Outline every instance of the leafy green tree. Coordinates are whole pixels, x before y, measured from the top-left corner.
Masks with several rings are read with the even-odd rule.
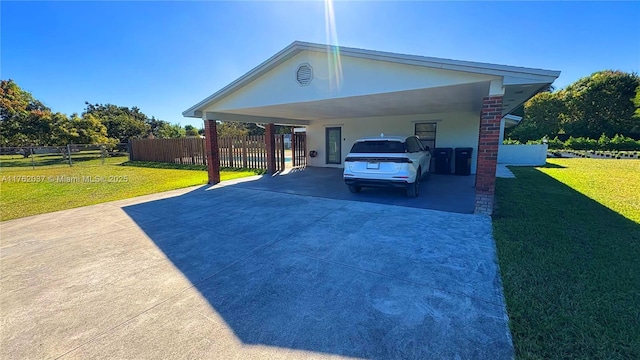
[[[51,115],[52,130],[50,136],[51,136],[49,145],[58,146],[62,146],[70,143],[68,133],[73,130],[70,128],[72,127],[71,123],[69,119],[65,114],[58,112]]]
[[[36,111],[30,111],[29,113],[22,123],[22,127],[19,134],[27,140],[22,143],[24,145],[28,144],[33,145],[44,146],[51,145],[51,134],[54,129],[52,121],[51,111],[34,110]]]
[[[163,122],[163,123],[158,130],[157,138],[176,138],[185,137],[185,129],[178,124],[170,124],[167,122]]]
[[[634,98],[633,101],[636,108],[634,113],[634,117],[636,120],[640,120],[640,84],[636,89],[636,93]]]
[[[34,98],[30,93],[22,89],[12,80],[2,80],[0,83],[0,145],[7,146],[48,145],[50,141],[51,125],[51,110],[42,103]]]
[[[80,118],[77,114],[73,114],[65,123],[58,126],[61,131],[59,145],[62,145],[70,143],[75,144],[113,144],[117,141],[107,137],[107,130],[97,117],[91,114],[86,114]]]
[[[186,136],[191,137],[199,137],[198,129],[191,125],[185,125],[184,129],[185,131]]]
[[[640,133],[640,119],[633,117],[636,107],[633,101],[637,89],[640,84],[640,79],[636,74],[610,70],[604,70],[580,79],[562,91],[563,101],[567,109],[562,118],[562,127],[566,133],[576,137],[598,138],[602,134],[612,137],[617,134],[628,135],[635,133]]]
[[[168,122],[162,120],[156,119],[153,115],[151,118],[146,120],[146,121],[150,128],[150,133],[154,135],[153,136],[158,138],[160,137],[159,130],[162,127],[166,124],[168,125]]]
[[[184,137],[186,133],[184,129],[178,124],[171,124],[168,122],[163,120],[155,119],[155,117],[150,118],[152,119],[147,119],[147,123],[150,127],[150,131],[154,137],[159,138],[177,138]]]
[[[108,137],[116,139],[120,142],[126,142],[131,138],[138,138],[145,137],[150,131],[148,124],[126,114],[120,114],[113,117],[100,118],[102,123],[106,126]]]
[[[524,143],[530,140],[538,140],[545,136],[550,138],[555,136],[560,130],[560,120],[561,114],[566,110],[563,102],[558,93],[542,92],[536,95],[524,104],[524,117],[520,124],[512,128],[507,132],[507,136]]]
[[[276,125],[276,133],[279,134],[291,134],[292,130],[292,127],[290,126],[286,126]]]
[[[151,130],[151,126],[147,122],[147,116],[141,112],[139,108],[135,107],[130,108],[122,106],[118,106],[111,104],[91,104],[85,101],[86,108],[82,115],[90,114],[98,118],[106,126],[108,137],[116,139],[121,142],[126,142],[130,138],[138,138],[147,136]]]
[[[65,145],[69,143],[82,144],[104,144],[127,140],[132,137],[139,137],[146,136],[153,128],[161,132],[162,137],[176,137],[185,136],[185,131],[178,125],[172,125],[162,120],[150,119],[136,107],[131,108],[107,104],[91,104],[86,102],[86,108],[82,115],[73,114],[70,118],[60,112],[54,113],[41,102],[37,100],[28,92],[23,90],[12,80],[1,80],[0,85],[0,146],[38,146]]]
[[[218,137],[242,136],[245,136],[249,134],[249,132],[246,127],[245,123],[233,122],[221,122],[217,124],[217,131]]]
[[[545,135],[551,137],[559,133],[564,133],[577,138],[584,138],[598,139],[603,133],[608,139],[617,134],[633,137],[640,138],[640,79],[636,74],[619,71],[605,70],[580,79],[566,88],[554,93],[545,92],[536,95],[525,104],[523,121],[517,126],[508,131],[508,136],[523,141],[538,139]]]
[[[233,136],[262,135],[266,134],[265,133],[264,125],[252,123],[234,122],[220,122],[217,124],[218,136],[222,137]],[[291,134],[292,128],[291,126],[276,125],[274,130],[276,134]],[[198,133],[204,134],[204,129],[199,129]],[[190,126],[188,124],[185,128]]]
[[[264,135],[266,130],[262,127],[261,127],[254,123],[241,123],[245,128],[248,131],[247,135]]]

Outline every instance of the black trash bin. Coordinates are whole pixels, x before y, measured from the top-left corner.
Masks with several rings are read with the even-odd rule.
[[[470,175],[471,171],[471,156],[474,148],[455,148],[455,175]]]
[[[435,174],[451,174],[451,156],[453,149],[451,148],[434,148],[435,168]]]

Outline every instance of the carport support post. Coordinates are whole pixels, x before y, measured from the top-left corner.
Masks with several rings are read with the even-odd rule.
[[[216,184],[220,182],[220,162],[218,142],[216,121],[206,119],[204,120],[205,130],[205,145],[208,176],[208,183],[212,185]]]
[[[274,175],[276,167],[275,148],[275,137],[274,139],[275,131],[275,127],[273,123],[265,124],[265,144],[267,159],[267,169],[268,173]]]
[[[290,145],[292,157],[291,156],[292,163],[292,167],[296,167],[296,158],[295,153],[296,155],[295,142],[295,127],[291,127]]]
[[[501,128],[500,124],[502,116],[502,104],[503,96],[488,96],[483,98],[483,107],[481,113],[479,134],[477,166],[475,188],[476,186],[475,213],[491,215],[494,207],[495,179],[500,133]]]

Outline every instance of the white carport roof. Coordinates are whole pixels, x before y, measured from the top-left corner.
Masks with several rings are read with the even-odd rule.
[[[561,72],[556,71],[400,54],[352,48],[332,46],[296,41],[241,77],[183,112],[183,116],[229,121],[295,124],[305,125],[316,119],[326,119],[390,115],[424,114],[451,111],[480,111],[483,96],[503,95],[503,115],[508,114],[557,78]],[[286,98],[274,98],[267,87],[258,88],[262,93],[252,92],[254,102],[238,100],[246,89],[266,78],[289,60],[305,52],[310,55],[338,56],[342,59],[348,59],[389,69],[386,77],[380,77],[378,71],[363,74],[360,79],[372,79],[367,85],[372,88],[370,92],[333,93],[314,98],[296,98],[294,93],[290,101]],[[422,86],[418,83],[407,84],[406,89],[396,84],[385,89],[384,82],[394,78],[394,70],[400,72],[410,68],[414,71],[428,71],[439,76],[448,74],[457,79],[451,83],[444,82]],[[254,101],[263,97],[264,101]]]

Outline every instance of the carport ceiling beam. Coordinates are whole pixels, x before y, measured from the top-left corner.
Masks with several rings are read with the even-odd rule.
[[[309,120],[293,119],[284,118],[266,117],[238,114],[215,112],[206,112],[206,119],[209,120],[225,121],[236,122],[259,123],[272,123],[276,124],[299,125],[309,125],[310,121]]]

